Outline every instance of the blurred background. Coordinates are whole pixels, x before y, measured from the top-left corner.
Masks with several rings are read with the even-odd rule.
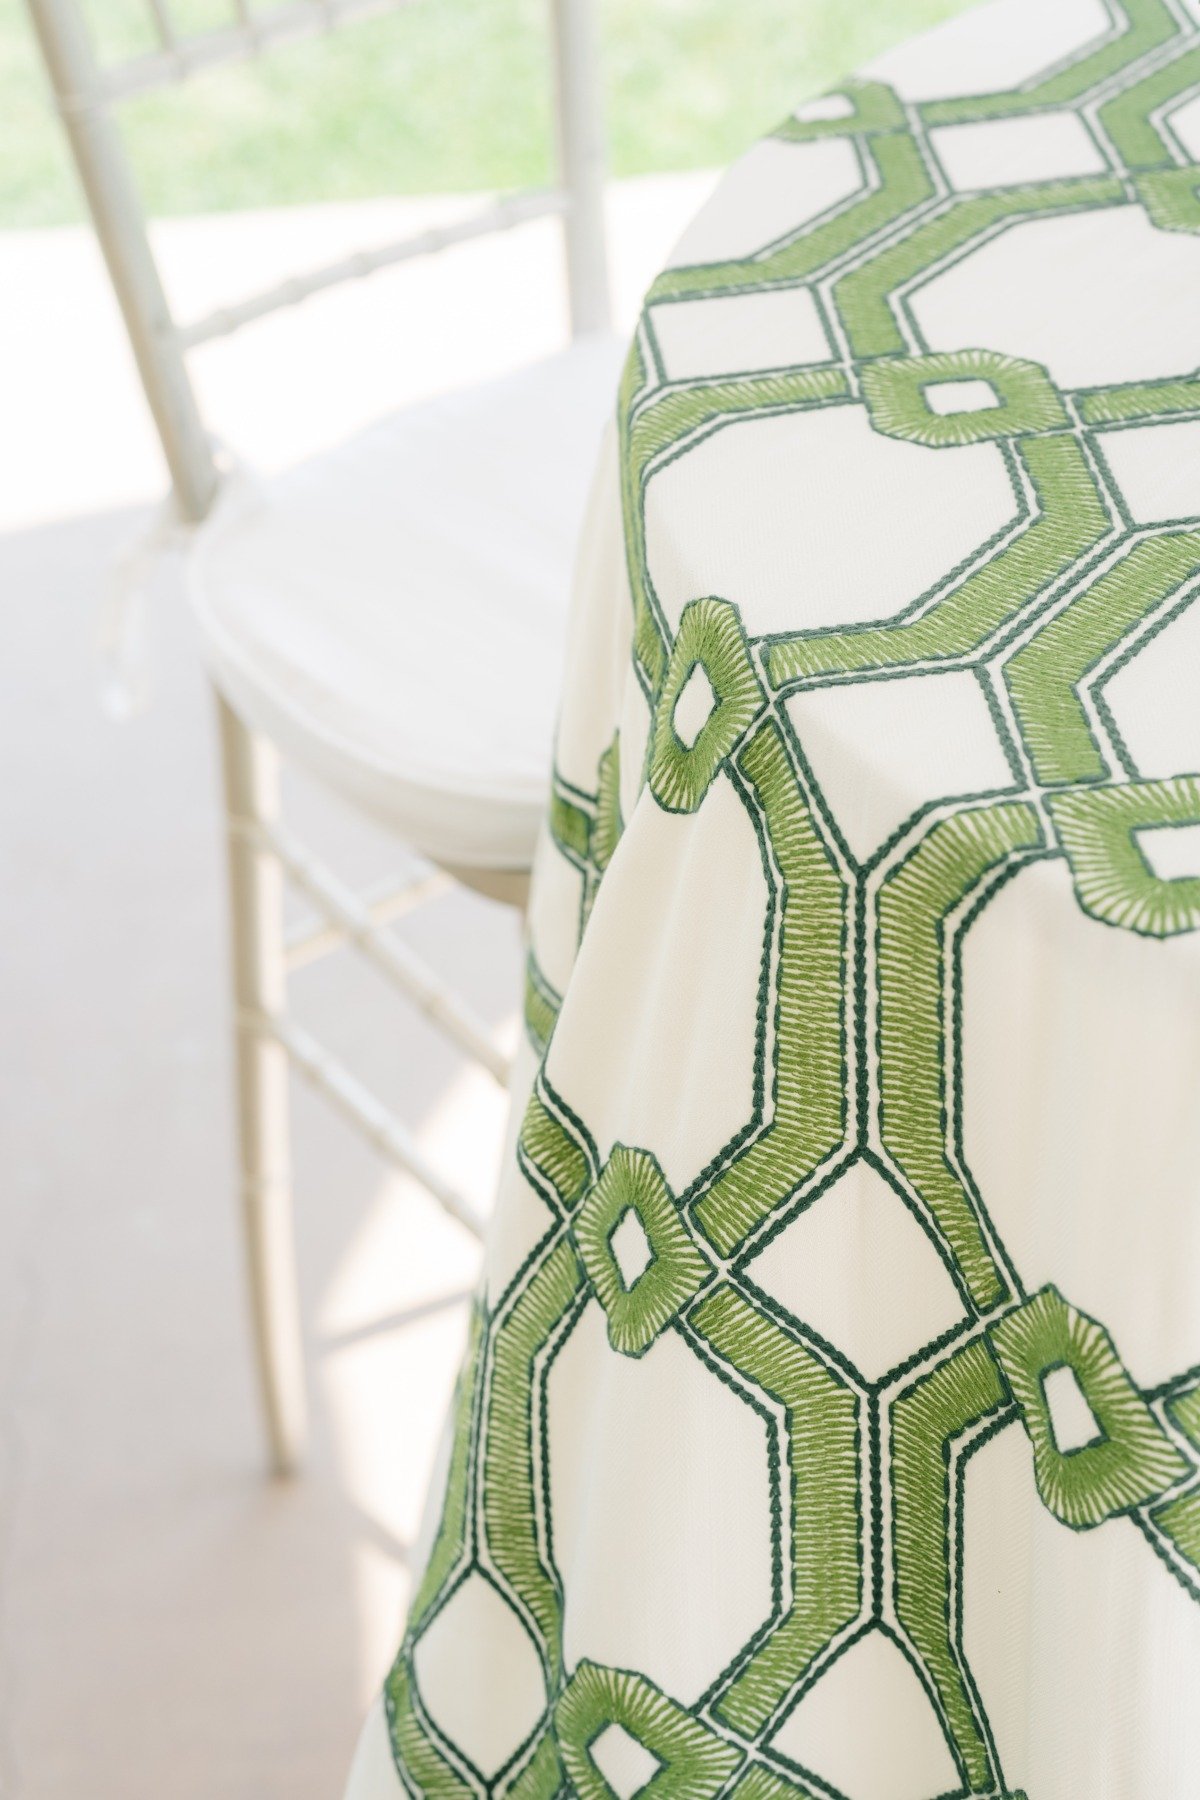
[[[130,107],[127,124],[149,209],[165,215],[379,196],[512,187],[544,179],[548,169],[548,100],[544,78],[545,8],[538,0],[439,0],[363,24],[351,33],[298,45],[258,67],[215,73],[184,95],[166,94]],[[962,0],[893,0],[878,5],[809,0],[608,0],[601,12],[611,171],[614,177],[723,166],[796,105],[798,95],[817,93],[886,45],[962,10]],[[80,202],[45,100],[22,0],[0,0],[0,225],[58,225],[80,217]],[[149,15],[139,0],[93,0],[87,9],[102,56],[132,55],[153,45]],[[173,10],[182,30],[216,28],[229,20],[228,0],[178,0]]]
[[[409,1554],[456,1364],[479,1251],[473,1240],[303,1092],[294,1099],[298,1227],[315,1439],[303,1475],[287,1484],[266,1479],[248,1350],[235,1213],[223,881],[211,709],[172,558],[153,567],[146,630],[153,689],[145,712],[121,724],[106,712],[97,625],[112,561],[144,534],[166,486],[161,458],[20,0],[0,0],[0,1004],[0,1793],[13,1800],[326,1800],[340,1793],[358,1722],[388,1663],[402,1621]],[[454,215],[466,196],[545,180],[550,162],[542,0],[420,0],[409,8],[126,105],[123,119],[171,300],[189,315],[359,245]],[[559,344],[563,331],[561,253],[549,220],[327,294],[199,352],[192,364],[206,419],[247,462],[267,471],[328,447],[388,408],[511,368]],[[791,109],[891,43],[960,9],[963,0],[606,0],[602,12],[614,296],[621,325],[721,168]],[[486,1209],[506,1128],[501,1095],[343,953],[297,977],[297,1009],[413,1123],[421,1147]],[[405,938],[464,990],[504,1044],[515,1043],[522,951],[514,912],[456,889],[404,923]],[[291,814],[364,884],[397,866],[396,847],[299,782],[288,784]],[[106,57],[149,49],[145,7],[130,0],[94,0],[91,24]],[[219,28],[227,0],[175,0],[181,26]]]

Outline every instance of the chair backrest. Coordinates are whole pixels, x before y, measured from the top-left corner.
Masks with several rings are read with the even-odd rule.
[[[188,520],[201,520],[212,505],[219,481],[212,442],[203,424],[187,365],[187,351],[334,284],[539,216],[556,213],[563,222],[571,329],[576,337],[609,325],[608,274],[603,218],[605,148],[592,0],[547,0],[553,43],[552,65],[557,133],[557,186],[502,197],[460,220],[301,274],[197,320],[181,323],[173,317],[153,256],[139,195],[114,116],[117,103],[220,64],[256,58],[289,39],[325,32],[417,0],[230,0],[226,27],[188,33],[178,24],[170,0],[144,0],[157,48],[121,64],[101,66],[78,0],[28,0],[34,26],[169,467],[180,510]]]

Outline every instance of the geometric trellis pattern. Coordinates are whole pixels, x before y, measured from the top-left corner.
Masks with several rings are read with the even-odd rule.
[[[1145,1579],[1179,1583],[1200,1606],[1200,1366],[1140,1387],[1108,1326],[1014,1260],[968,1162],[963,1139],[963,947],[996,896],[1024,871],[1065,873],[1090,930],[1137,934],[1179,958],[1200,928],[1200,872],[1163,875],[1145,834],[1200,824],[1200,770],[1141,768],[1110,695],[1115,680],[1200,597],[1200,479],[1192,516],[1139,523],[1105,456],[1106,435],[1200,418],[1200,338],[1187,366],[1070,386],[1054,363],[989,344],[937,345],[923,329],[925,295],[1015,231],[1104,217],[1179,239],[1200,234],[1200,25],[1174,0],[1109,0],[1110,30],[1008,88],[910,99],[884,80],[864,80],[780,127],[775,146],[819,146],[854,159],[858,188],[751,252],[671,266],[651,288],[622,381],[618,430],[632,665],[645,731],[608,730],[590,783],[558,774],[548,825],[554,847],[582,876],[579,936],[585,943],[636,813],[656,809],[686,827],[717,780],[730,781],[755,830],[768,892],[751,1117],[688,1184],[669,1181],[655,1147],[600,1135],[554,1082],[554,1032],[585,1029],[530,956],[526,1028],[542,1062],[519,1136],[517,1162],[545,1217],[518,1272],[478,1306],[460,1384],[442,1514],[385,1697],[397,1771],[412,1795],[615,1800],[603,1750],[610,1733],[637,1746],[645,1800],[839,1800],[834,1782],[788,1755],[786,1726],[836,1660],[873,1632],[900,1650],[943,1734],[963,1796],[1015,1796],[963,1635],[964,1482],[972,1457],[1001,1433],[1022,1434],[1042,1506],[1063,1531],[1104,1532],[1131,1520],[1152,1548]],[[547,1391],[565,1344],[599,1306],[613,1355],[650,1362],[668,1335],[769,1426],[772,1609],[698,1695],[671,1692],[649,1672],[574,1653],[564,1633],[573,1578],[560,1559],[548,1458]],[[819,429],[836,414],[895,444],[907,480],[948,483],[962,456],[998,458],[1012,489],[1012,516],[990,538],[886,613],[822,617],[798,565],[794,616],[765,628],[742,597],[697,586],[673,613],[660,595],[649,492],[657,478],[783,418]],[[753,1258],[860,1162],[885,1183],[958,1290],[963,1319],[875,1380],[754,1281]],[[976,681],[1011,779],[996,791],[957,791],[954,755],[871,854],[855,856],[796,717],[795,696],[953,672]],[[483,1575],[541,1659],[545,1707],[499,1768],[484,1772],[438,1722],[436,1697],[420,1692],[420,1640],[465,1581]],[[722,329],[764,294],[801,296],[829,339],[823,360],[671,375],[672,310],[721,302]],[[1074,1379],[1096,1427],[1083,1445],[1060,1444],[1049,1396],[1059,1371]],[[681,729],[681,699],[698,668],[712,692],[708,717]],[[632,1217],[644,1243],[642,1267],[623,1272],[614,1240]],[[956,143],[983,159],[987,179],[955,187]],[[1048,119],[1046,169],[1030,178],[1029,148]],[[683,1103],[665,1080],[663,1109]]]

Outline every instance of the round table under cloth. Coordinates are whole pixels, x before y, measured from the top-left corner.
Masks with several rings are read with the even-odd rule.
[[[887,56],[841,91],[802,108],[730,172],[646,297],[585,531],[554,788],[532,899],[525,1059],[498,1206],[404,1641],[359,1751],[350,1797],[496,1795],[518,1800],[923,1800],[963,1794],[1050,1800],[1197,1800],[1200,1782],[1200,18],[1189,0],[1001,0]]]

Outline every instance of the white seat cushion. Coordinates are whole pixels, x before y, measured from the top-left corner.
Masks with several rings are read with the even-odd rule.
[[[604,423],[614,409],[621,345],[607,337],[589,339],[510,377],[399,412],[338,448],[259,485],[234,484],[198,538],[191,564],[193,598],[214,679],[237,712],[291,756],[437,861],[477,868],[528,868],[548,789],[574,549]]]

